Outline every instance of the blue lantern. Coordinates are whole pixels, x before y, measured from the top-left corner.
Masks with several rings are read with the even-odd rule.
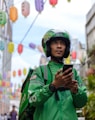
[[[38,12],[41,12],[44,8],[44,4],[43,0],[35,0],[35,7]]]
[[[0,50],[3,51],[5,47],[5,45],[4,41],[0,41]]]

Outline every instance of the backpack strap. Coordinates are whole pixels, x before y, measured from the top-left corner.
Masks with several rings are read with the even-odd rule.
[[[44,65],[40,66],[40,67],[42,75],[44,78],[44,83],[47,84],[51,83],[52,78],[51,74],[52,76],[50,69],[48,65]]]

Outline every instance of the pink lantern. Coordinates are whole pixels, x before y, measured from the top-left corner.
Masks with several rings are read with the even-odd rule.
[[[58,0],[49,0],[49,3],[53,6],[55,6],[58,2]]]
[[[21,76],[22,73],[20,69],[18,71],[18,76]]]
[[[43,0],[35,0],[35,7],[38,12],[42,12],[42,11],[44,8],[44,4]]]
[[[42,53],[43,51],[43,50],[42,46],[37,46],[37,49],[40,50],[38,51]]]
[[[30,14],[30,6],[29,2],[25,1],[24,2],[23,1],[21,5],[22,11],[22,15],[26,17]]]
[[[76,51],[72,51],[71,55],[72,57],[72,59],[76,59],[76,54],[77,56]]]
[[[20,44],[18,46],[18,52],[20,55],[23,51],[23,46],[24,45]]]

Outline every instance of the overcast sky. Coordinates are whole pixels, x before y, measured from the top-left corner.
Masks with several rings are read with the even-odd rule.
[[[24,44],[24,49],[22,54],[20,56],[17,52],[17,50],[13,53],[12,62],[12,70],[22,68],[31,66],[32,67],[39,64],[39,59],[41,55],[41,53],[36,49],[37,50],[33,50],[28,47],[29,43],[33,42],[33,43],[37,45],[41,45],[41,40],[46,31],[52,28],[61,30],[65,30],[64,29],[68,31],[72,37],[72,38],[76,38],[84,44],[86,43],[85,38],[85,32],[86,16],[91,7],[95,0],[71,0],[70,4],[69,2],[68,4],[67,0],[58,0],[58,4],[54,7],[53,7],[49,4],[49,0],[47,0],[44,6],[44,10],[40,13],[37,12],[35,8],[35,4],[34,0],[27,0],[30,4],[30,15],[26,18],[22,15],[21,10],[21,2],[22,4],[23,0],[14,0],[14,5],[17,7],[18,11],[18,20],[12,25],[13,27],[13,41],[15,44],[15,49],[17,49],[17,45],[22,41],[23,46]],[[23,39],[27,31],[31,25],[32,24],[33,24],[30,30],[25,38]],[[15,62],[14,63],[14,59],[19,61],[17,64],[17,66]],[[36,20],[34,19],[36,18]],[[35,20],[35,23],[34,21]]]

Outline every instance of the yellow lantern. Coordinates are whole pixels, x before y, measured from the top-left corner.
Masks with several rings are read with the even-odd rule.
[[[23,70],[23,74],[26,75],[27,71],[25,67]]]
[[[66,64],[70,64],[71,63],[70,56],[70,54],[67,58],[66,57],[64,61],[65,63]]]
[[[12,6],[9,8],[9,16],[11,21],[14,22],[18,19],[18,12],[16,7]]]
[[[9,42],[8,45],[8,52],[10,53],[14,52],[14,43],[13,42]]]

